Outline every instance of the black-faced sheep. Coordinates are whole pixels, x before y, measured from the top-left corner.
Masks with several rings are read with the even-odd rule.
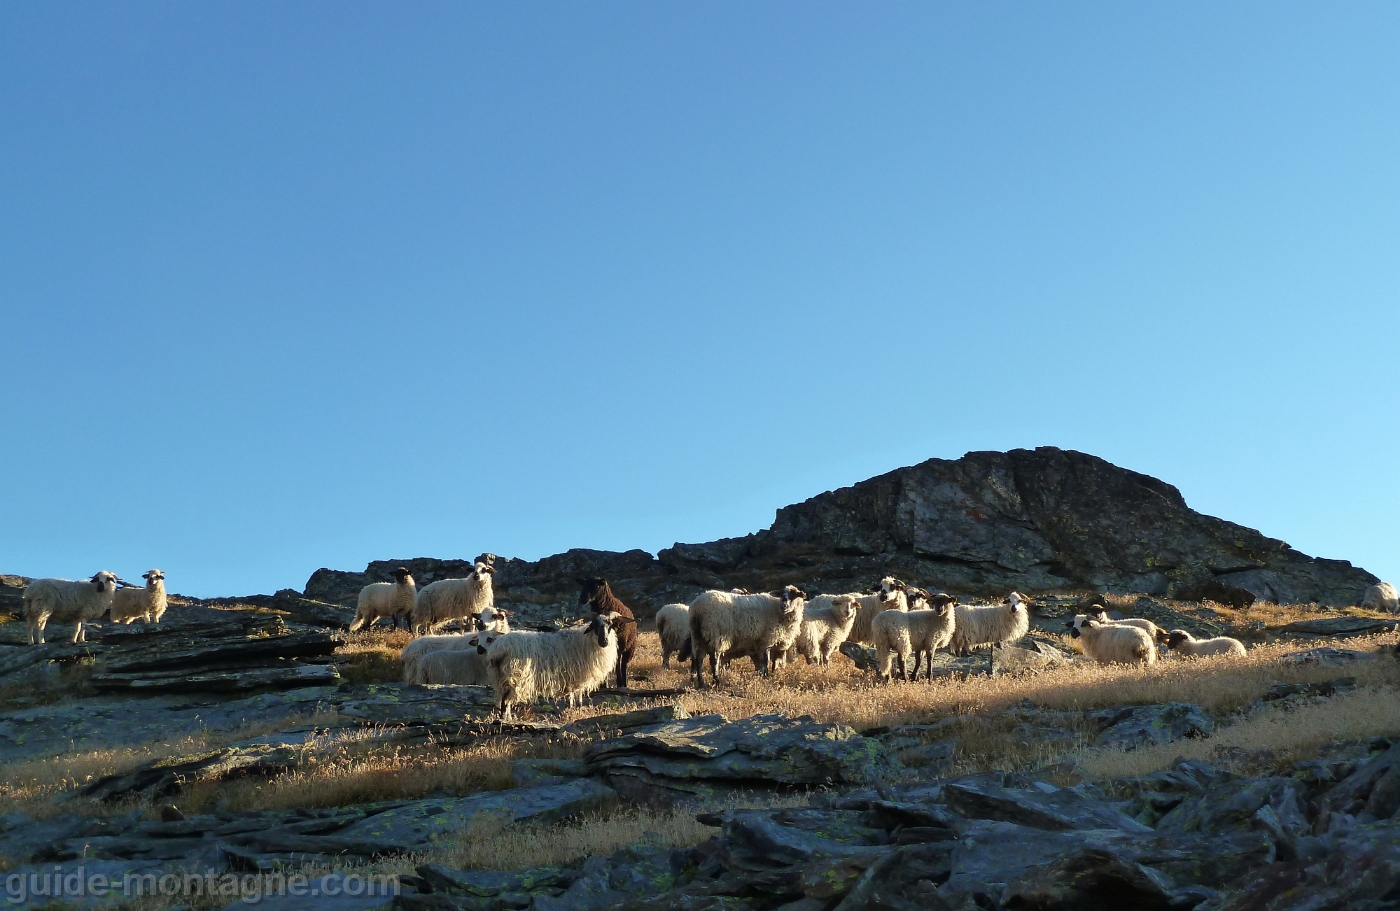
[[[1368,587],[1360,606],[1364,609],[1393,613],[1400,612],[1400,594],[1397,590],[1396,586],[1388,582],[1382,582]]]
[[[686,641],[689,635],[689,608],[687,604],[676,603],[663,606],[656,614],[655,623],[662,651],[662,667],[669,669],[672,654],[686,651]],[[687,657],[683,656],[677,660],[686,661]]]
[[[1167,637],[1167,646],[1173,651],[1184,656],[1201,657],[1226,656],[1239,657],[1246,655],[1246,648],[1240,641],[1229,637],[1218,637],[1207,639],[1196,639],[1186,630],[1172,629]]]
[[[416,595],[416,586],[411,574],[405,567],[398,567],[392,572],[397,581],[373,583],[364,586],[359,593],[356,617],[348,629],[352,632],[373,624],[376,620],[386,617],[391,618],[391,626],[397,627],[398,618],[403,617],[406,628],[414,610]]]
[[[704,688],[703,670],[704,658],[710,658],[713,682],[718,683],[721,661],[730,653],[752,655],[761,674],[768,675],[776,657],[791,648],[801,630],[806,594],[795,586],[788,585],[778,594],[737,595],[719,591],[706,591],[690,603],[690,628],[693,652],[692,661],[698,687]]]
[[[583,698],[604,683],[617,664],[619,630],[630,626],[620,614],[591,615],[588,625],[552,633],[513,632],[499,637],[489,646],[478,646],[478,652],[485,654],[491,683],[497,694],[497,706],[502,721],[511,721],[513,706],[543,698],[568,697],[569,705],[581,704]]]
[[[579,606],[587,605],[593,613],[601,615],[619,614],[616,678],[617,688],[627,688],[628,668],[637,648],[637,630],[635,616],[631,609],[613,594],[606,579],[599,577],[578,580],[580,585]]]
[[[27,627],[29,644],[43,644],[46,625],[51,620],[74,623],[73,643],[86,642],[84,623],[97,619],[110,610],[118,584],[124,586],[128,584],[109,571],[102,571],[87,580],[74,581],[48,578],[33,580],[26,588],[23,595],[23,611]]]
[[[412,612],[412,627],[415,635],[425,634],[451,621],[472,622],[494,603],[492,579],[495,569],[487,563],[479,561],[474,564],[473,572],[467,577],[438,580],[427,585],[417,592]]]
[[[1028,599],[1013,591],[1001,605],[983,606],[956,604],[956,621],[954,634],[951,643],[951,651],[961,655],[967,654],[973,649],[988,645],[996,646],[1016,642],[1029,631]]]
[[[165,575],[160,569],[152,569],[142,575],[147,584],[143,587],[132,586],[118,589],[115,594],[111,608],[110,619],[114,622],[129,624],[140,618],[145,623],[158,623],[167,609],[167,595],[164,583]]]
[[[880,678],[887,681],[891,679],[891,663],[896,656],[899,660],[900,672],[905,680],[909,680],[911,664],[917,680],[920,657],[927,653],[930,679],[932,675],[932,661],[938,647],[947,647],[955,632],[957,608],[955,599],[940,599],[934,607],[922,592],[915,602],[920,605],[929,604],[927,608],[921,606],[907,612],[884,611],[874,619],[873,628]]]
[[[866,646],[874,645],[872,625],[874,619],[879,613],[889,610],[908,611],[907,585],[893,576],[885,576],[869,593],[853,593],[861,605],[846,641]],[[818,607],[826,606],[822,601],[836,596],[819,595],[812,599],[811,606]]]
[[[1156,660],[1156,649],[1151,637],[1143,629],[1133,626],[1102,624],[1095,620],[1087,620],[1081,625],[1071,627],[1071,637],[1077,639],[1082,643],[1085,654],[1099,663],[1137,664],[1152,665]]]

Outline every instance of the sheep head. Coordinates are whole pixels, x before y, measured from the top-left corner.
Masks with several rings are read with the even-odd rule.
[[[954,607],[959,603],[957,598],[944,592],[940,592],[929,597],[930,604],[941,612],[946,612],[946,609]]]
[[[392,572],[397,584],[401,585],[410,584],[414,581],[410,571],[406,568],[401,566],[394,569]]]
[[[1179,629],[1173,629],[1167,635],[1167,648],[1176,649],[1181,645],[1188,642],[1194,641],[1194,637],[1189,632]]]
[[[99,592],[115,591],[118,584],[125,586],[129,586],[129,584],[122,580],[115,574],[109,571],[100,571],[91,578],[91,582],[95,590]]]
[[[858,611],[860,605],[857,599],[849,595],[841,595],[834,598],[832,601],[833,610],[836,616],[843,622]]]
[[[881,579],[878,588],[882,602],[889,602],[897,600],[899,592],[907,590],[907,584],[892,576],[888,576]]]
[[[165,574],[160,569],[152,569],[142,575],[142,578],[146,579],[148,588],[154,588],[157,583],[164,580]]]
[[[577,580],[580,586],[580,590],[578,602],[580,606],[602,601],[604,593],[611,593],[607,580],[602,577],[592,577],[590,578]]]

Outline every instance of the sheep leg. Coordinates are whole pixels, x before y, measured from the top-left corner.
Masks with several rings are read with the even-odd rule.
[[[671,652],[663,648],[663,658],[662,665],[664,669],[670,669],[670,660]]]
[[[625,654],[619,654],[616,669],[616,673],[617,685],[619,689],[623,689],[627,687],[627,674],[629,661]]]
[[[75,622],[75,627],[72,640],[74,644],[81,642],[85,642],[85,635],[82,622],[81,620]]]

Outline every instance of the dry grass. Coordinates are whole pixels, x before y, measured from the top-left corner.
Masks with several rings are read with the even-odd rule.
[[[65,811],[86,815],[110,815],[131,810],[131,805],[75,799],[73,793],[101,777],[129,771],[150,761],[215,749],[243,740],[313,723],[322,724],[336,719],[333,713],[310,717],[292,716],[269,723],[245,725],[231,731],[201,730],[177,739],[102,750],[84,751],[0,765],[0,813],[20,811],[37,818],[46,818]]]
[[[397,682],[402,679],[402,666],[398,656],[412,637],[408,631],[400,629],[391,631],[386,627],[359,631],[349,634],[345,644],[336,649],[334,655],[336,665],[343,682],[352,684]]]
[[[217,803],[230,810],[273,810],[341,806],[384,800],[415,799],[441,794],[458,796],[513,787],[512,762],[520,758],[571,758],[577,754],[577,745],[535,739],[519,738],[491,740],[462,747],[446,747],[433,743],[362,750],[350,739],[320,747],[325,753],[306,765],[269,779],[247,779],[196,784],[181,800],[182,809],[198,811]]]
[[[1229,767],[1232,753],[1268,751],[1272,761],[1280,765],[1311,757],[1326,743],[1400,734],[1400,700],[1393,688],[1369,687],[1323,699],[1319,698],[1299,704],[1269,704],[1207,737],[1130,751],[1118,749],[1087,751],[1076,757],[1079,767],[1096,778],[1117,778],[1134,776],[1167,769],[1179,758],[1210,761]]]

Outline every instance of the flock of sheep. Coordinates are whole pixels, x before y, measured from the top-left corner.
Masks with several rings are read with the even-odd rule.
[[[74,623],[72,642],[86,642],[84,623],[104,619],[129,624],[140,618],[147,623],[158,622],[168,607],[163,572],[154,568],[143,575],[145,586],[135,586],[126,582],[110,571],[101,571],[89,579],[76,581],[47,578],[34,580],[26,587],[23,597],[23,609],[30,644],[43,644],[46,626],[51,620]]]
[[[932,678],[933,657],[940,648],[959,654],[1016,642],[1030,631],[1029,599],[1015,591],[995,606],[965,605],[946,593],[931,594],[888,575],[867,592],[810,595],[792,584],[777,593],[709,590],[687,604],[667,604],[655,616],[665,668],[674,656],[691,663],[697,686],[707,687],[703,668],[707,658],[713,684],[730,661],[747,656],[763,676],[801,655],[810,664],[826,665],[845,641],[875,648],[879,678],[889,682],[896,674],[917,681],[921,665]],[[637,642],[636,618],[600,577],[580,580],[579,604],[590,611],[581,625],[555,632],[510,630],[509,613],[494,606],[491,563],[478,559],[468,577],[439,580],[419,589],[407,568],[396,568],[394,582],[372,583],[360,590],[352,632],[385,618],[396,628],[400,620],[415,636],[401,654],[405,683],[491,685],[502,720],[510,720],[514,706],[564,696],[573,706],[615,674],[617,687],[624,687]],[[41,579],[30,582],[23,597],[30,644],[41,644],[49,620],[74,623],[73,642],[85,642],[84,623],[102,618],[117,622],[158,622],[167,605],[163,573],[156,568],[144,574],[145,586],[133,586],[107,570],[81,581]],[[1101,663],[1154,664],[1159,645],[1188,656],[1242,656],[1244,644],[1228,637],[1197,640],[1184,630],[1164,631],[1146,618],[1112,620],[1100,606],[1064,624],[1089,657]],[[1367,590],[1362,607],[1400,612],[1395,586],[1383,582]],[[460,632],[438,633],[454,623]]]

